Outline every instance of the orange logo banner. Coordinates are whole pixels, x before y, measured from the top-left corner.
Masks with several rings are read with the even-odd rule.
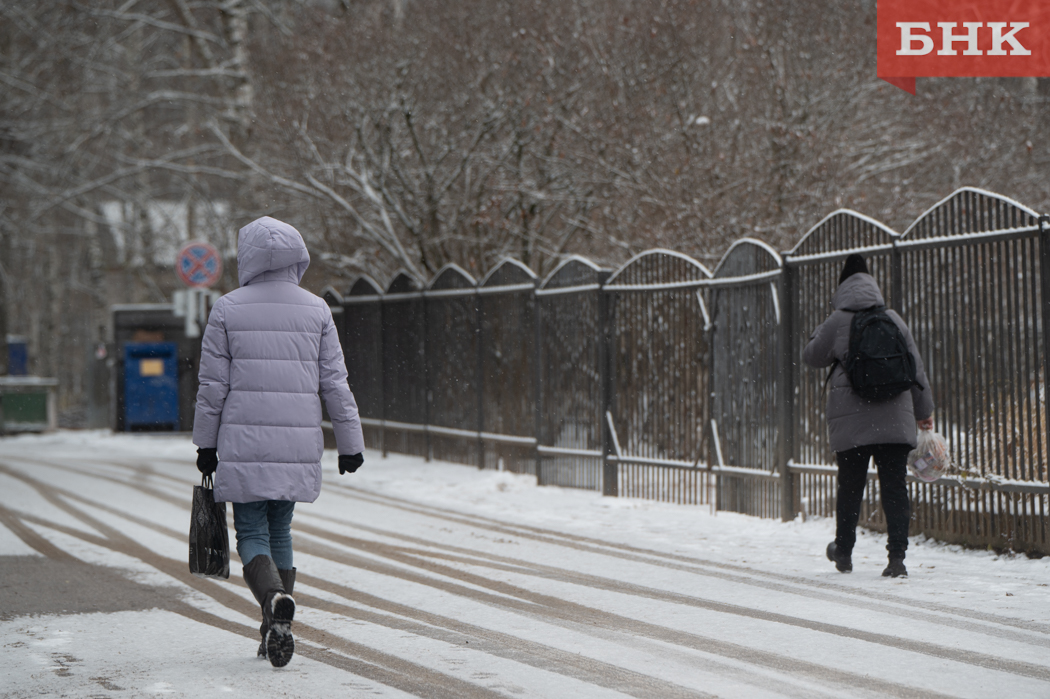
[[[877,73],[880,78],[915,95],[915,77],[1050,77],[1050,0],[877,0]]]

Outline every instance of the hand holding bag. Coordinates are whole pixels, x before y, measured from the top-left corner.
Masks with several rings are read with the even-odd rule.
[[[924,482],[933,482],[942,476],[951,467],[951,457],[947,442],[943,436],[932,430],[923,429],[918,432],[917,446],[908,456],[907,465],[915,477]]]
[[[229,543],[225,502],[218,503],[214,501],[212,476],[203,476],[201,486],[194,486],[189,541],[189,562],[190,572],[199,577],[229,579]]]

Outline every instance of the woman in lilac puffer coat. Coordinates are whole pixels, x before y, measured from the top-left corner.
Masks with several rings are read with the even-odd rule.
[[[214,471],[215,501],[233,503],[238,553],[242,561],[245,581],[262,607],[261,645],[258,652],[276,666],[286,665],[295,649],[290,627],[296,605],[291,595],[295,582],[290,525],[295,502],[312,502],[320,495],[322,443],[320,394],[325,401],[338,444],[340,473],[355,471],[363,461],[364,444],[357,407],[348,384],[348,376],[331,310],[323,300],[298,286],[311,261],[303,239],[295,227],[265,216],[240,229],[238,240],[238,274],[240,288],[220,298],[213,308],[203,337],[193,439],[198,448],[198,467],[206,476]]]

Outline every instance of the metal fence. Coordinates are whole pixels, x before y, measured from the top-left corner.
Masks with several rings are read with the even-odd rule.
[[[570,257],[562,262],[535,292],[537,314],[534,341],[536,352],[536,473],[539,484],[598,489],[602,485],[603,445],[603,374],[601,304],[600,284],[608,275],[591,262],[580,257]]]
[[[459,267],[447,266],[426,286],[402,273],[383,292],[372,279],[360,278],[341,300],[344,350],[370,447],[536,475],[540,484],[588,488],[616,495],[698,504],[765,517],[834,516],[836,468],[828,444],[821,386],[826,374],[804,366],[800,356],[812,330],[827,318],[844,257],[861,252],[891,305],[910,323],[934,391],[936,428],[950,441],[957,469],[933,484],[910,482],[915,519],[912,530],[950,541],[1050,553],[1047,398],[1050,334],[1050,225],[1047,218],[1008,198],[966,187],[933,206],[902,234],[852,210],[835,211],[807,232],[793,249],[779,254],[763,243],[745,238],[732,245],[713,272],[682,253],[652,249],[609,271],[581,257],[568,257],[542,282],[520,262],[506,259],[478,283]],[[882,528],[877,479],[871,478],[862,523]]]

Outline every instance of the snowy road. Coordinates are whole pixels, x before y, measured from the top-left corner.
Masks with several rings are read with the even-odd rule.
[[[297,506],[293,526],[298,576],[297,655],[290,667],[277,671],[255,657],[258,609],[240,578],[236,556],[228,583],[196,579],[186,572],[186,535],[191,486],[199,480],[188,439],[61,433],[0,441],[0,696],[258,695],[269,690],[284,696],[559,697],[930,697],[1050,697],[1050,560],[998,556],[913,539],[907,580],[881,579],[885,542],[871,533],[859,537],[853,575],[837,575],[822,553],[833,531],[830,521],[779,523],[725,513],[534,486],[534,479],[407,457],[366,454],[366,466],[354,476],[337,476],[334,454],[326,454],[324,490],[317,503]]]

